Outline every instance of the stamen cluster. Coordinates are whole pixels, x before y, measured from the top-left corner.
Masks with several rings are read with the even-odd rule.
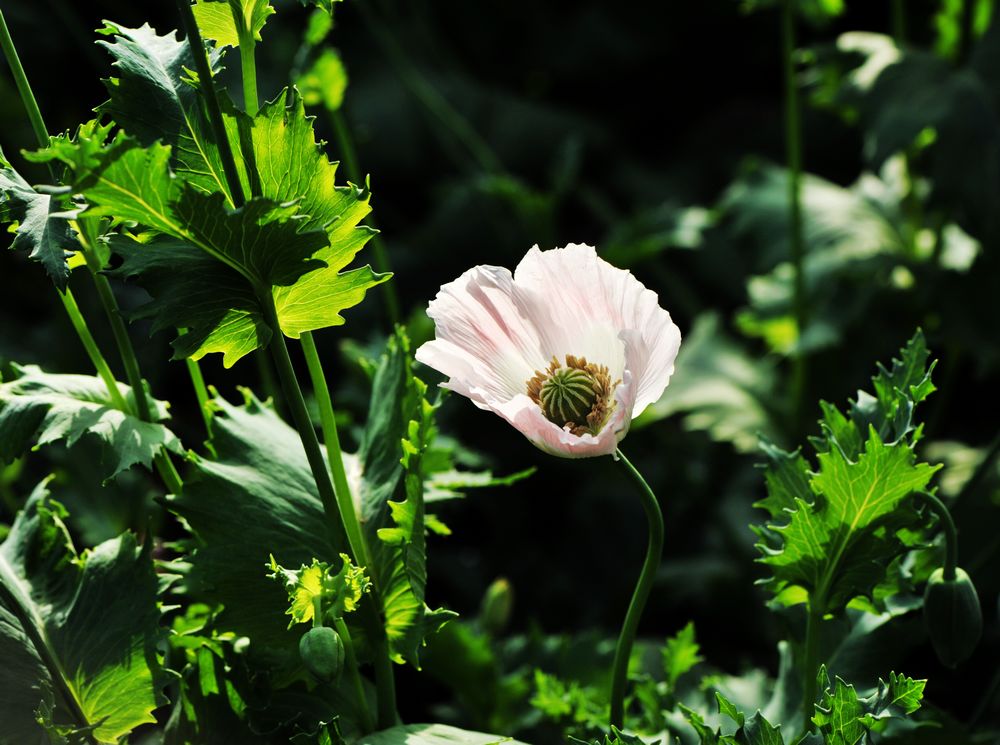
[[[612,382],[607,366],[587,362],[586,358],[566,354],[564,367],[554,355],[546,372],[535,371],[535,375],[526,382],[527,394],[540,408],[546,418],[578,436],[586,433],[597,434],[603,426],[615,405],[612,395],[615,388],[621,381]]]

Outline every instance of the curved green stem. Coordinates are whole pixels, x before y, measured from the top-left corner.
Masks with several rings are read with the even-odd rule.
[[[956,577],[958,546],[957,530],[953,519],[947,506],[935,495],[929,492],[922,492],[921,496],[930,508],[938,517],[945,531],[945,543],[946,549],[943,576],[946,581],[954,581]]]
[[[71,290],[67,287],[65,292],[57,291],[71,323],[87,353],[88,357],[107,388],[111,399],[115,407],[123,411],[129,411],[130,408],[121,393],[111,369],[96,343],[76,302]]]
[[[345,656],[354,689],[363,731],[367,733],[374,731],[375,727],[368,705],[352,639],[348,627],[342,618],[336,618],[334,625],[344,645]]]
[[[610,724],[620,729],[624,727],[624,700],[629,661],[640,618],[652,588],[663,550],[664,534],[663,518],[655,495],[642,476],[621,451],[617,449],[616,457],[639,488],[639,492],[648,523],[648,542],[646,556],[617,643],[612,670],[611,707]]]
[[[370,559],[347,479],[331,397],[322,365],[312,332],[303,332],[300,339],[320,414],[321,426],[336,498],[340,515],[343,520],[350,546],[359,566],[369,567]]]
[[[188,370],[199,408],[207,433],[211,435],[212,414],[209,404],[210,397],[199,364],[190,358],[185,358],[185,363]]]
[[[331,119],[341,156],[346,166],[350,180],[357,185],[363,184],[363,176],[358,164],[356,152],[351,134],[341,110],[330,111]],[[401,323],[400,304],[393,282],[382,282],[380,286],[386,306],[387,313],[391,326]],[[371,239],[376,270],[380,272],[388,272],[392,270],[386,246],[378,232]],[[377,231],[377,226],[370,214],[365,223]]]
[[[795,12],[792,0],[784,0],[782,8],[782,36],[785,91],[786,154],[788,173],[788,197],[790,260],[794,268],[793,287],[793,309],[798,335],[797,345],[792,358],[792,431],[797,434],[801,429],[805,403],[804,399],[806,386],[806,360],[801,345],[808,320],[803,269],[804,257],[804,245],[801,206],[802,134],[794,63],[795,43]]]
[[[340,511],[328,468],[306,408],[305,401],[284,340],[273,299],[268,287],[257,292],[267,323],[273,331],[270,347],[293,422],[302,442],[324,510],[333,545],[351,551],[344,519]],[[389,658],[384,626],[378,610],[378,600],[374,590],[361,605],[361,617],[372,645],[378,698],[379,726],[383,728],[391,727],[395,722],[395,693],[392,664]],[[354,562],[358,563],[358,556],[353,556]]]

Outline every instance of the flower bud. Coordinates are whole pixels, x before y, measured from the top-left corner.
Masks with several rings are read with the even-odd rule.
[[[510,582],[502,577],[495,580],[487,589],[482,599],[479,616],[482,627],[489,634],[496,635],[504,629],[509,621],[512,612],[513,602],[513,591]]]
[[[316,678],[328,682],[333,681],[338,678],[343,668],[345,652],[343,642],[335,630],[329,627],[322,626],[312,628],[300,639],[299,650],[301,658],[305,666]]]
[[[926,586],[924,597],[924,617],[927,630],[939,660],[948,667],[954,667],[968,658],[972,653],[980,640],[983,623],[978,594],[970,578],[964,570],[957,568],[955,578],[951,580],[945,579],[943,568],[939,568],[931,576]]]

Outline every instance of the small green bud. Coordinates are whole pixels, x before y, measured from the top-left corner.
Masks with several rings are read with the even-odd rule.
[[[305,666],[316,678],[328,682],[336,680],[339,676],[343,668],[345,652],[343,643],[337,632],[329,627],[321,626],[313,628],[306,632],[300,640],[299,647],[300,656]]]
[[[939,660],[948,667],[954,667],[970,657],[982,635],[983,619],[977,592],[970,578],[964,570],[957,568],[955,579],[945,580],[943,568],[939,568],[931,576],[926,586],[924,597],[924,617],[927,630]]]
[[[513,606],[513,592],[510,582],[502,577],[497,579],[487,588],[481,603],[479,616],[481,625],[486,632],[495,635],[501,632],[509,622]]]

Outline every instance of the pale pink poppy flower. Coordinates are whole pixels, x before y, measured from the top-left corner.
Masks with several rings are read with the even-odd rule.
[[[426,312],[436,323],[436,338],[417,349],[416,359],[450,378],[442,386],[470,398],[479,408],[499,414],[542,450],[561,457],[577,458],[613,454],[634,417],[660,398],[672,374],[681,339],[679,330],[659,304],[656,293],[644,287],[630,272],[616,268],[599,257],[592,246],[574,244],[542,252],[536,245],[525,255],[512,276],[508,268],[478,265],[442,288]]]

